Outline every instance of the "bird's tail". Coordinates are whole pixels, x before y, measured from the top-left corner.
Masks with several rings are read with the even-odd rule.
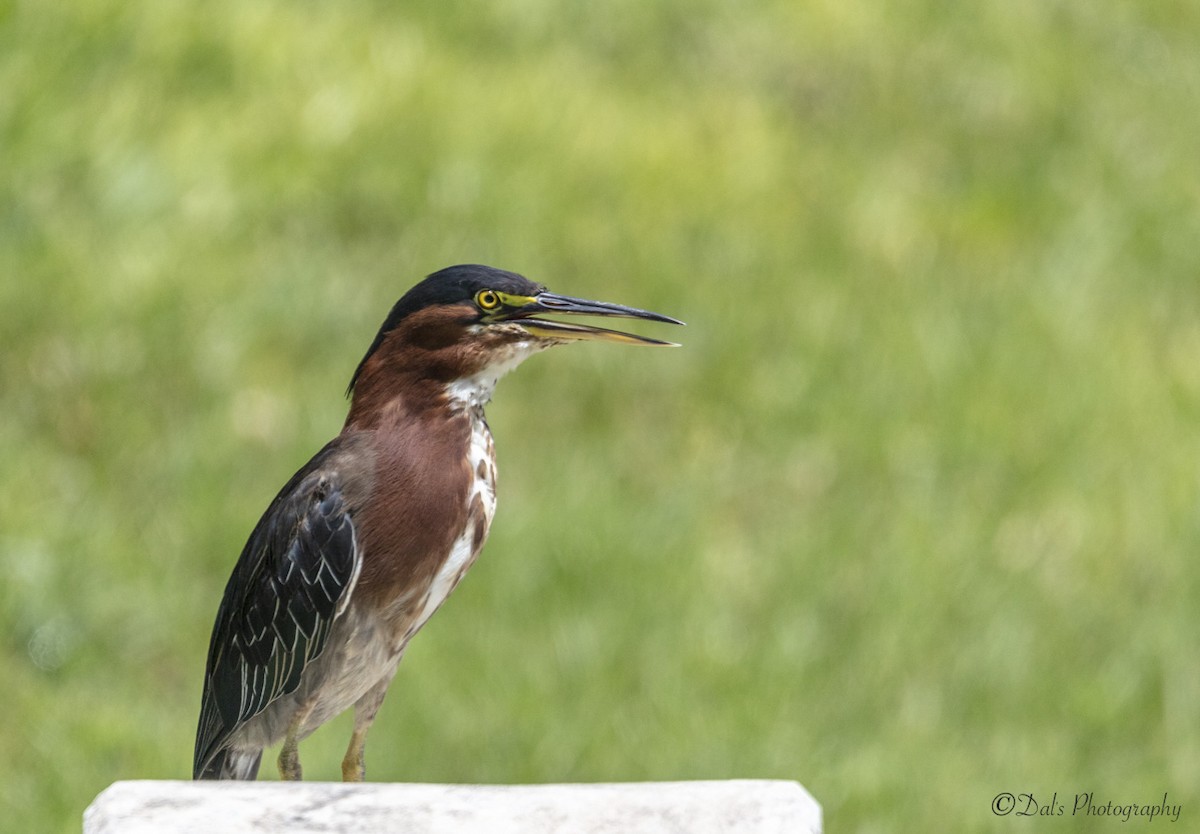
[[[203,768],[194,774],[195,780],[255,780],[260,766],[262,755],[261,749],[255,752],[229,750],[219,750]]]

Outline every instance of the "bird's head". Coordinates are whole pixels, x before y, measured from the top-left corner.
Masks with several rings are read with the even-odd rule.
[[[574,315],[633,318],[676,324],[683,323],[668,316],[626,306],[558,295],[516,273],[480,265],[457,265],[435,272],[413,287],[395,304],[353,376],[347,393],[354,392],[366,377],[389,369],[400,375],[415,375],[445,383],[477,383],[486,400],[496,379],[534,353],[556,344],[586,340],[657,346],[677,346],[673,343],[609,329],[546,319],[543,315]]]

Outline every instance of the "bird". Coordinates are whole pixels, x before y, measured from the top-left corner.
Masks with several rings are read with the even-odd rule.
[[[631,307],[558,295],[517,273],[478,264],[460,264],[429,274],[396,301],[351,378],[345,395],[351,400],[343,429],[286,482],[253,529],[229,577],[211,632],[193,758],[193,779],[257,779],[264,749],[283,741],[277,764],[282,780],[302,779],[298,743],[338,714],[354,708],[353,732],[341,766],[344,781],[365,780],[365,740],[408,644],[448,596],[477,557],[487,537],[496,506],[495,449],[484,411],[498,380],[529,357],[553,346],[585,340],[666,347],[675,343],[593,326],[540,317],[555,314],[621,317],[683,325],[672,317]]]

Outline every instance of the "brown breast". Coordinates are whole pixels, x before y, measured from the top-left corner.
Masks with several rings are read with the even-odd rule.
[[[482,420],[481,407],[471,408],[450,395],[454,383],[480,371],[491,358],[484,346],[468,338],[462,319],[474,313],[472,306],[426,309],[410,316],[365,360],[354,386],[352,403],[343,434],[365,435],[374,467],[372,493],[354,519],[364,560],[352,604],[376,609],[405,640],[420,623],[432,583],[464,532],[468,532],[468,558],[458,560],[468,566],[486,534],[495,492],[481,502],[476,487],[479,463],[472,447],[473,419]],[[488,470],[488,489],[494,489],[494,471]],[[457,570],[450,586],[462,575]]]
[[[376,466],[374,494],[355,520],[363,553],[363,564],[355,594],[357,603],[389,610],[396,616],[418,603],[470,520],[470,498],[475,476],[469,459],[470,425],[467,415],[446,410],[387,421],[372,431],[371,444]]]

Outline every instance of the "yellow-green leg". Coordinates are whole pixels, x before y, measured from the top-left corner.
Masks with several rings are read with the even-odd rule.
[[[342,764],[343,782],[361,782],[365,780],[365,743],[367,734],[384,699],[391,680],[390,675],[370,689],[355,705],[355,721],[354,730]]]
[[[365,731],[360,732],[356,726],[342,764],[342,776],[344,782],[361,782],[365,780],[365,743],[366,735]]]
[[[300,781],[302,777],[302,769],[299,758],[298,749],[300,731],[311,710],[311,705],[307,705],[296,712],[289,724],[284,743],[279,755],[277,763],[281,779],[287,781]]]
[[[278,758],[278,767],[281,779],[287,781],[300,781],[302,777],[302,768],[299,760],[298,749],[298,741],[295,735],[289,731]]]

